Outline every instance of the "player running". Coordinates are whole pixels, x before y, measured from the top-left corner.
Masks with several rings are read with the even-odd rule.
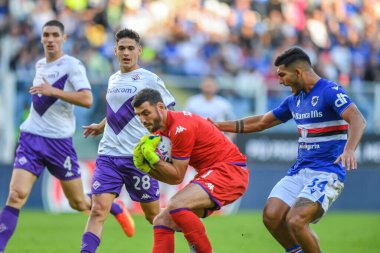
[[[62,47],[66,37],[63,24],[56,20],[52,20],[43,25],[41,40],[44,49],[45,57],[36,63],[36,72],[30,92],[32,96],[32,101],[30,113],[20,127],[21,132],[17,149],[7,202],[0,215],[0,252],[3,252],[17,225],[20,210],[26,202],[35,182],[46,167],[53,176],[60,180],[64,193],[68,200],[71,207],[79,211],[90,211],[91,199],[84,194],[76,153],[73,146],[72,139],[75,129],[75,119],[73,113],[73,105],[89,108],[93,101],[90,84],[87,78],[85,68],[79,60],[64,53]],[[123,205],[112,203],[111,213],[121,218],[127,215],[123,210]]]
[[[107,216],[113,200],[119,195],[124,184],[132,200],[140,203],[147,220],[151,223],[160,210],[159,199],[159,185],[157,181],[135,167],[133,163],[133,148],[139,141],[141,137],[148,133],[134,112],[131,102],[134,97],[141,89],[149,87],[158,91],[163,97],[167,107],[174,106],[175,102],[173,97],[166,88],[162,80],[157,75],[138,66],[138,59],[141,53],[140,37],[134,30],[124,29],[117,32],[115,37],[116,41],[115,52],[121,69],[109,78],[108,88],[106,98],[106,117],[100,124],[94,124],[85,127],[84,136],[90,135],[95,136],[104,133],[102,140],[100,141],[94,174],[92,181],[92,199],[93,203],[90,216],[82,240],[81,252],[95,252],[100,242],[104,222]],[[134,232],[134,225],[131,219],[125,225],[125,229],[128,236],[132,236]]]

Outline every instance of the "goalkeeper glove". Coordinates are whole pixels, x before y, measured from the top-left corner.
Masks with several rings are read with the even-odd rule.
[[[134,147],[133,154],[133,161],[135,166],[140,170],[146,173],[150,173],[148,172],[152,169],[151,168],[147,163],[145,160],[142,152],[141,149],[142,143],[143,145],[145,141],[148,137],[148,135],[144,135],[146,136],[143,136],[138,144]]]
[[[155,151],[159,142],[160,142],[161,138],[159,135],[150,135],[145,141],[141,146],[141,150],[143,155],[150,165],[152,166],[157,163],[160,159],[158,154]]]

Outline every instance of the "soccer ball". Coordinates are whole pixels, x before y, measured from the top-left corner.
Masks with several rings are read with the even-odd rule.
[[[161,136],[161,139],[157,147],[155,152],[159,155],[160,159],[166,162],[172,163],[171,152],[172,144],[169,138],[165,136]]]

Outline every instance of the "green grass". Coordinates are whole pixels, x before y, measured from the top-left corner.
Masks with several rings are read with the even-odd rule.
[[[71,214],[51,214],[35,211],[22,211],[16,232],[8,245],[6,253],[52,253],[64,253],[79,252],[81,238],[87,219],[86,215],[77,213]],[[311,226],[319,236],[323,253],[355,253],[362,252],[371,253],[380,252],[380,213],[346,213],[329,212],[318,224]],[[282,248],[274,241],[261,222],[261,212],[243,213],[230,216],[212,216],[204,220],[205,225],[212,244],[216,253],[239,253],[262,252],[270,253],[283,252]],[[110,216],[105,225],[103,238],[97,253],[138,253],[151,252],[152,241],[152,229],[142,216],[134,216],[136,224],[136,235],[132,238],[127,238],[115,220]],[[181,233],[176,233],[176,253],[189,252],[186,243]]]

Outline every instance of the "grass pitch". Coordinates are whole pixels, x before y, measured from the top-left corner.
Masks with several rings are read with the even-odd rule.
[[[7,246],[6,253],[52,253],[76,253],[80,252],[81,237],[87,220],[87,216],[79,213],[65,214],[50,214],[39,211],[22,211],[16,232]],[[312,226],[313,230],[318,234],[323,252],[328,253],[355,253],[362,252],[371,253],[380,252],[380,213],[350,213],[330,212],[317,224]],[[220,253],[246,253],[261,252],[272,253],[284,251],[273,239],[262,224],[260,211],[252,213],[241,213],[229,216],[212,216],[203,220],[215,252]],[[98,253],[150,253],[153,240],[152,228],[142,216],[135,215],[136,233],[131,239],[126,237],[116,221],[110,215],[105,225],[103,236]],[[176,253],[189,252],[186,242],[181,233],[176,233]]]

